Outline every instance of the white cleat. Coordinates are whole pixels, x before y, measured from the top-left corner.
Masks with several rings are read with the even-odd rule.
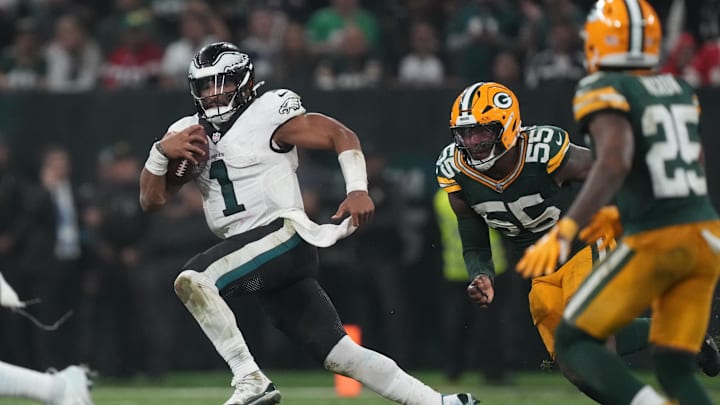
[[[71,365],[60,371],[54,373],[55,378],[58,379],[61,388],[58,397],[50,401],[47,405],[93,405],[89,390],[91,382],[88,378],[88,371],[87,367]]]
[[[480,401],[475,398],[472,394],[468,393],[457,393],[459,394],[442,395],[442,405],[477,405]]]
[[[262,372],[258,370],[243,377],[234,377],[232,381],[231,386],[235,387],[235,391],[231,397],[226,401],[224,405],[271,405],[278,404],[281,398],[281,394],[277,388]]]

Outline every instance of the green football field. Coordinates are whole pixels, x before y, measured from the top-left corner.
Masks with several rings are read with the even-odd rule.
[[[129,381],[110,380],[98,378],[92,393],[96,405],[221,405],[233,390],[228,386],[229,374],[218,372],[208,373],[187,373],[173,374],[161,381],[150,381],[140,378]],[[415,374],[428,383],[444,392],[474,392],[484,404],[539,405],[584,405],[593,403],[582,396],[557,372],[529,373],[516,376],[513,384],[501,386],[486,386],[477,375],[468,374],[459,384],[449,385],[438,373],[420,372]],[[279,386],[283,395],[282,405],[378,405],[392,403],[365,389],[359,397],[350,399],[339,399],[334,392],[332,375],[318,371],[301,372],[269,371],[269,375]],[[720,403],[720,378],[710,379],[703,376],[701,381],[709,390],[714,400]],[[30,405],[35,402],[15,399],[0,399],[0,405]],[[643,375],[647,381],[653,381],[649,375]]]

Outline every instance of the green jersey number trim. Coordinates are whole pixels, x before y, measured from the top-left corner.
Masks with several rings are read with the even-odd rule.
[[[519,235],[521,229],[512,222],[489,218],[487,214],[500,213],[507,213],[509,208],[510,211],[521,224],[523,228],[533,233],[538,233],[543,232],[556,224],[562,213],[560,209],[554,206],[547,206],[541,214],[534,218],[530,217],[524,209],[544,204],[544,200],[538,192],[534,194],[521,196],[517,200],[506,204],[502,201],[485,201],[472,206],[473,210],[484,218],[487,224],[492,228],[500,230],[506,235],[511,237]]]
[[[216,160],[211,165],[209,173],[210,179],[216,179],[220,185],[223,198],[225,204],[225,208],[223,211],[224,216],[229,216],[246,210],[244,204],[238,204],[233,185],[229,178],[227,168],[223,160]]]
[[[654,143],[646,155],[646,162],[651,175],[655,197],[666,198],[687,197],[692,193],[699,196],[707,194],[707,188],[704,176],[691,169],[676,167],[672,170],[672,174],[668,173],[666,168],[668,162],[679,162],[678,157],[686,164],[690,164],[697,160],[700,150],[700,143],[691,141],[688,131],[687,124],[698,124],[698,116],[696,107],[685,104],[676,104],[668,106],[657,104],[646,107],[641,118],[643,133],[647,136],[656,136],[661,131],[666,141]]]

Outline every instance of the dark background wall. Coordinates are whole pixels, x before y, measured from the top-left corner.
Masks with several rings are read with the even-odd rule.
[[[100,148],[115,141],[122,140],[129,142],[139,156],[144,156],[153,139],[163,135],[170,123],[180,117],[194,112],[190,96],[184,92],[167,93],[149,92],[93,93],[73,95],[29,94],[0,94],[0,129],[8,135],[22,162],[29,164],[36,154],[36,147],[48,142],[59,143],[69,146],[73,153],[76,176],[81,179],[92,174],[95,163],[94,157]],[[324,92],[296,88],[308,110],[327,114],[340,120],[356,131],[362,141],[382,148],[396,165],[417,165],[432,173],[435,160],[442,146],[450,141],[447,128],[450,106],[461,89],[431,90],[381,90]],[[574,88],[569,83],[548,84],[533,90],[516,89],[522,108],[522,119],[525,124],[552,124],[566,128],[572,133],[576,142],[582,143],[583,137],[578,135],[572,118],[571,101]],[[720,169],[720,138],[714,133],[720,122],[720,90],[706,89],[699,92],[703,111],[701,126],[708,166],[708,182],[711,195],[716,204],[720,201],[720,191],[717,186]]]

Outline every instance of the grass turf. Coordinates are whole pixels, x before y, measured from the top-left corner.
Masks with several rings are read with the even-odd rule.
[[[174,373],[159,381],[137,378],[129,380],[97,379],[92,394],[95,405],[221,405],[233,391],[229,384],[229,373],[211,372],[207,373]],[[517,375],[510,385],[486,385],[476,374],[468,374],[460,381],[454,384],[447,383],[438,372],[419,372],[414,374],[432,386],[438,388],[443,392],[473,392],[485,404],[540,405],[587,405],[595,403],[584,397],[557,372],[527,373]],[[378,405],[390,403],[367,389],[357,398],[343,399],[337,397],[333,389],[333,377],[329,373],[318,371],[269,371],[268,373],[281,389],[284,405]],[[720,402],[720,378],[712,379],[701,376],[701,382],[709,391],[714,401]],[[26,400],[1,398],[0,405],[30,405],[36,403]],[[653,384],[652,376],[645,374],[643,378]]]

